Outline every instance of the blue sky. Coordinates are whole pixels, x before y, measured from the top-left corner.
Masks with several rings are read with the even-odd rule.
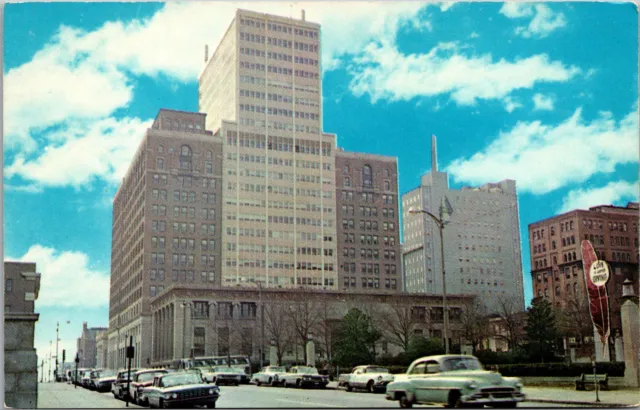
[[[41,313],[36,332],[38,354],[48,354],[49,340],[55,340],[55,322],[72,321],[61,326],[61,345],[72,355],[84,320],[91,326],[107,326],[112,197],[147,126],[161,107],[197,111],[197,76],[202,67],[205,43],[214,49],[238,7],[296,17],[304,7],[308,20],[322,23],[323,100],[324,130],[338,135],[338,142],[344,149],[398,156],[401,194],[419,185],[419,176],[430,168],[430,135],[438,136],[439,166],[449,172],[451,186],[477,185],[509,178],[517,180],[526,300],[531,300],[527,224],[565,210],[612,203],[621,205],[638,198],[638,154],[637,13],[633,4],[575,3],[403,3],[340,3],[340,13],[333,13],[328,3],[208,3],[32,3],[6,5],[4,15],[4,151],[5,259],[35,261],[43,275],[37,310]]]

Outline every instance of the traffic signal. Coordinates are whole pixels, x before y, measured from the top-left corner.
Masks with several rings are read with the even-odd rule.
[[[62,362],[64,365],[65,361],[65,358],[66,354],[65,349],[63,349],[62,354]]]

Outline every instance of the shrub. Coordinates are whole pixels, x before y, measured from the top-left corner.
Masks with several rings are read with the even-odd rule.
[[[536,363],[532,364],[508,364],[504,365],[496,364],[484,366],[490,370],[497,370],[502,376],[529,377],[578,377],[583,373],[593,374],[593,368],[591,363],[574,363],[570,364],[562,363]],[[597,362],[595,371],[599,374],[607,374],[611,377],[623,377],[625,366],[623,362]]]

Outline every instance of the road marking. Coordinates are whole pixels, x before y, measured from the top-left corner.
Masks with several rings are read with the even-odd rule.
[[[323,403],[318,403],[303,401],[293,400],[281,399],[277,399],[278,401],[291,402],[289,403],[304,404],[311,405],[314,407],[321,406],[328,407],[347,408],[347,406],[330,405]]]

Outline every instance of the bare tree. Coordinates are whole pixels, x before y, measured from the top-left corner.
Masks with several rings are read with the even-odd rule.
[[[477,348],[486,337],[490,335],[489,325],[488,322],[485,305],[477,298],[472,299],[474,300],[465,303],[460,316],[460,325],[463,338],[472,345],[473,353],[475,353]]]
[[[558,328],[565,337],[578,337],[582,340],[586,337],[593,337],[593,327],[590,314],[589,305],[589,301],[581,290],[577,289],[571,289],[566,292],[567,297],[565,303],[566,304],[557,310],[556,317]]]
[[[387,310],[377,317],[378,326],[384,338],[389,342],[401,348],[406,352],[408,350],[411,337],[416,326],[422,321],[426,322],[427,318],[426,309],[421,316],[419,311],[415,309],[410,305],[396,299],[392,302]],[[424,315],[424,319],[419,319]]]
[[[319,303],[320,311],[320,319],[313,333],[318,335],[318,345],[320,352],[324,353],[330,362],[332,358],[333,346],[335,342],[334,337],[335,330],[334,309],[332,304],[325,299]]]
[[[288,308],[285,304],[273,301],[269,303],[265,303],[264,310],[264,324],[266,332],[271,341],[273,341],[275,345],[278,365],[282,364],[282,359],[285,353],[292,345],[293,340],[292,327],[288,315]]]
[[[303,297],[292,293],[285,298],[284,303],[286,304],[287,314],[293,329],[297,343],[304,351],[309,340],[309,335],[316,327],[320,321],[322,316],[321,311],[321,306],[315,298],[309,296]]]
[[[517,302],[516,298],[499,295],[496,300],[497,304],[497,314],[501,320],[500,327],[504,330],[504,334],[495,335],[506,339],[509,350],[517,348],[519,346],[522,336],[522,331],[524,324],[524,315]]]

